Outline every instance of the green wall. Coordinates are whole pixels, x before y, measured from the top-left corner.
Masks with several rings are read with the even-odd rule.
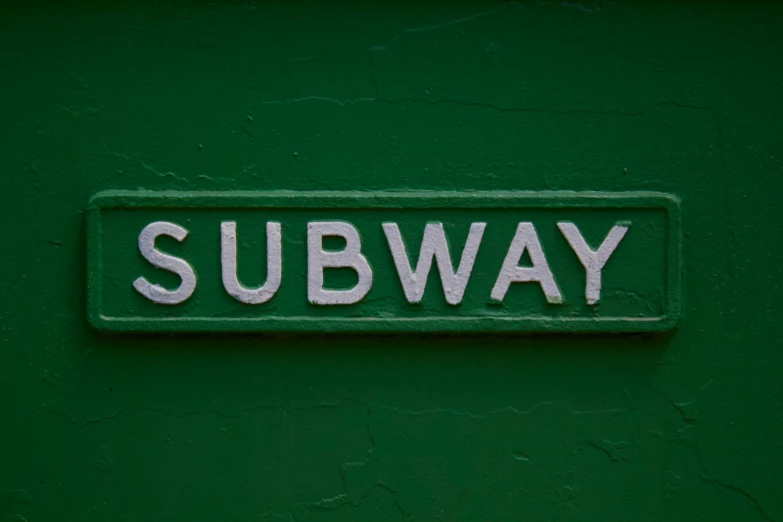
[[[261,520],[782,521],[781,373],[783,369],[780,199],[783,173],[783,5],[757,2],[540,2],[506,3],[426,0],[419,2],[160,2],[54,3],[0,7],[0,216],[4,222],[0,248],[0,521]],[[663,191],[681,197],[684,235],[683,319],[669,335],[535,336],[387,336],[117,335],[96,333],[86,322],[85,211],[89,197],[102,189],[187,190],[360,189]]]

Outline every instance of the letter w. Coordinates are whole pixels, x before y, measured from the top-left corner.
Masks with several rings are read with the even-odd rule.
[[[411,268],[406,250],[397,223],[383,223],[382,227],[386,236],[406,298],[409,303],[419,303],[423,296],[434,256],[436,260],[446,300],[450,305],[458,305],[461,301],[467,285],[484,231],[487,223],[472,223],[457,271],[453,270],[448,244],[442,223],[427,224],[424,231],[416,271]]]

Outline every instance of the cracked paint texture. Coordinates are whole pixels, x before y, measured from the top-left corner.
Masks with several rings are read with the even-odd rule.
[[[783,521],[780,375],[783,370],[780,197],[783,177],[783,7],[765,2],[439,2],[346,4],[182,1],[106,4],[72,2],[0,8],[0,62],[3,159],[0,174],[3,267],[0,288],[0,521],[79,520],[266,520]],[[683,318],[676,332],[665,336],[418,337],[414,336],[143,336],[98,334],[86,324],[84,210],[89,197],[101,189],[185,190],[660,190],[683,199],[684,259]]]

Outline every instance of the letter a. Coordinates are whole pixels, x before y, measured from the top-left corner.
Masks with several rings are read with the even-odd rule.
[[[561,294],[549,267],[533,224],[529,222],[520,222],[510,246],[495,284],[491,293],[491,298],[498,301],[503,301],[511,282],[538,282],[541,286],[548,303],[553,304],[559,304],[563,302]],[[529,267],[519,267],[518,263],[526,249],[528,250],[533,266]]]

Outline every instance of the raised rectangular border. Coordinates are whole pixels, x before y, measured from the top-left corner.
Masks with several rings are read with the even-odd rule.
[[[87,247],[88,317],[91,324],[101,330],[124,332],[282,332],[308,333],[333,332],[388,333],[421,332],[460,333],[534,333],[553,332],[570,333],[657,332],[671,330],[677,325],[681,311],[681,216],[679,199],[672,195],[656,192],[490,191],[461,192],[439,191],[393,192],[305,191],[143,191],[109,190],[95,194],[89,201],[87,223]],[[101,314],[101,285],[102,257],[101,210],[111,208],[254,208],[325,209],[392,209],[441,208],[445,209],[588,208],[634,208],[665,209],[668,215],[667,278],[664,314],[658,317],[581,317],[547,318],[530,316],[510,317],[463,316],[457,317],[385,318],[312,317],[308,316],[240,318],[191,317],[183,318],[112,317]]]

